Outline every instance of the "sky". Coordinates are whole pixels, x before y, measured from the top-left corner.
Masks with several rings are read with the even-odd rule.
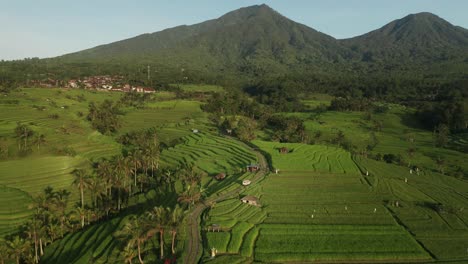
[[[409,14],[421,12],[431,12],[455,25],[468,28],[468,0],[302,0],[178,0],[21,0],[0,0],[0,60],[10,60],[37,57],[53,57],[136,36],[145,33],[150,33],[184,24],[188,25],[219,17],[228,12],[246,6],[265,3],[286,17],[339,39],[357,36],[378,28],[393,20],[401,18]]]

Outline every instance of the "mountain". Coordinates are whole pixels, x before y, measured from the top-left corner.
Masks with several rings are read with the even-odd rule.
[[[348,52],[336,39],[306,26],[295,22],[281,15],[266,5],[257,5],[232,11],[216,19],[189,26],[181,26],[104,45],[56,58],[62,61],[111,62],[123,61],[145,63],[164,62],[159,66],[189,69],[195,69],[199,71],[209,72],[222,70],[238,72],[253,72],[258,75],[278,71],[282,72],[298,65],[307,65],[318,70],[322,67],[327,67],[338,61],[342,61]]]
[[[441,18],[431,13],[424,12],[409,15],[401,19],[395,20],[380,28],[363,35],[349,39],[342,40],[341,43],[362,55],[362,61],[376,61],[408,63],[409,62],[425,62],[436,63],[451,60],[468,59],[468,30],[453,25]]]
[[[388,82],[399,82],[405,79],[417,84],[421,80],[433,79],[435,82],[468,79],[468,30],[454,25],[430,13],[413,14],[391,22],[378,29],[363,35],[348,39],[338,40],[311,28],[288,19],[266,5],[255,5],[230,12],[218,18],[190,26],[184,25],[111,43],[50,59],[25,63],[31,66],[21,71],[11,69],[11,73],[36,71],[39,77],[52,73],[56,76],[68,78],[87,75],[106,74],[118,74],[127,76],[130,80],[143,81],[147,79],[147,65],[155,72],[151,77],[161,82],[221,82],[229,84],[245,84],[264,79],[280,79],[291,81],[289,86],[314,87],[326,88],[333,86],[342,88],[351,85],[364,86],[363,79],[371,80],[374,84],[376,79],[382,80],[383,85],[387,86]]]

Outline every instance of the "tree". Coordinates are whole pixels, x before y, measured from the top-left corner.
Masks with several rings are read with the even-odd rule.
[[[18,147],[20,150],[28,148],[27,147],[29,138],[33,136],[34,135],[34,131],[26,125],[22,124],[23,123],[18,122],[16,127],[14,131],[16,136],[18,139]],[[21,144],[23,144],[23,148],[22,146]]]
[[[185,211],[177,204],[170,212],[169,219],[168,223],[171,231],[172,237],[172,238],[171,248],[173,256],[175,253],[175,242],[177,231],[177,230],[183,219],[185,215],[186,211]]]
[[[448,141],[448,137],[450,132],[448,126],[444,124],[439,124],[435,129],[434,134],[435,138],[435,142],[436,146],[440,147],[444,147],[447,145]]]
[[[124,259],[124,263],[132,264],[133,262],[133,260],[138,254],[133,247],[127,244],[124,249],[121,253]]]
[[[109,100],[104,100],[101,104],[97,106],[92,102],[89,105],[89,112],[87,118],[91,123],[92,127],[97,130],[103,134],[108,134],[115,133],[121,125],[121,122],[118,116],[119,112],[118,105]]]
[[[34,246],[34,262],[37,263],[39,262],[39,241],[41,238],[41,236],[44,232],[44,223],[38,219],[37,220],[35,215],[32,219],[32,220],[28,221],[26,225],[28,237],[32,242]],[[42,244],[41,246],[41,253],[42,251]]]
[[[0,241],[0,264],[5,264],[6,260],[7,262],[9,258],[8,250],[9,250],[5,241],[1,240]]]
[[[21,258],[26,256],[30,249],[30,245],[28,241],[26,241],[20,237],[19,236],[15,236],[12,240],[7,241],[7,245],[10,252],[10,255],[16,259],[16,264],[20,264],[20,260]]]
[[[79,188],[81,201],[81,208],[84,209],[84,191],[87,187],[88,188],[90,182],[90,178],[88,175],[86,170],[82,169],[76,169],[71,173],[73,174],[75,178],[72,184]]]
[[[79,223],[80,221],[81,228],[83,228],[85,224],[85,220],[87,213],[87,209],[86,209],[82,207],[78,207],[73,211],[73,215],[79,218]]]
[[[241,119],[240,119],[236,128],[235,133],[238,138],[243,141],[250,141],[254,139],[255,139],[256,135],[255,134],[255,130],[257,126],[257,124],[255,120],[245,117]]]
[[[186,189],[178,198],[178,202],[180,202],[185,203],[189,205],[189,208],[197,202],[201,200],[202,196],[202,188],[196,184],[192,184],[190,185],[186,185]]]
[[[92,201],[92,205],[95,209],[98,205],[98,199],[101,200],[105,197],[107,192],[106,188],[104,184],[104,180],[103,179],[96,176],[92,177],[91,176],[89,180],[89,184],[88,188],[91,194]]]
[[[131,216],[125,224],[122,229],[116,232],[115,236],[124,240],[127,241],[126,247],[134,248],[136,244],[137,250],[138,258],[141,264],[144,264],[141,254],[142,250],[143,243],[149,238],[148,227],[145,222],[141,217]],[[132,259],[130,258],[130,264]],[[129,253],[131,252],[126,252]]]
[[[160,258],[163,259],[164,257],[164,231],[165,227],[168,222],[168,213],[170,210],[165,208],[161,206],[157,207],[155,207],[148,213],[150,220],[152,220],[153,221],[154,229],[158,231],[160,235]]]
[[[35,144],[36,145],[38,150],[40,150],[40,146],[46,143],[45,136],[42,134],[38,135],[36,135],[33,140],[33,144]]]
[[[436,159],[435,157],[435,161],[437,165],[437,167],[440,173],[444,174],[444,166],[445,162],[439,155]]]

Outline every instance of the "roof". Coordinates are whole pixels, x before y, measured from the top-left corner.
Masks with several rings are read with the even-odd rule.
[[[258,167],[261,165],[257,164],[251,164],[247,165],[247,167]]]

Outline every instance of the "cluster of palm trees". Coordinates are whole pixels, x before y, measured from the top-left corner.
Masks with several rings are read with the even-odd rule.
[[[46,139],[44,135],[42,134],[36,134],[30,127],[25,124],[18,122],[17,125],[14,130],[15,135],[17,139],[18,147],[19,151],[24,153],[31,150],[30,149],[31,145],[35,145],[39,151],[40,147],[46,143]]]
[[[159,233],[159,238],[160,258],[164,259],[165,236],[164,238],[165,231],[169,231],[171,234],[171,251],[173,256],[176,253],[175,246],[177,231],[183,219],[186,212],[183,208],[177,205],[173,208],[156,207],[144,214],[139,216],[131,215],[121,229],[115,232],[115,236],[121,239],[125,242],[124,247],[121,253],[124,258],[125,263],[132,263],[133,259],[137,256],[140,263],[144,264],[143,255],[146,250],[147,241]]]

